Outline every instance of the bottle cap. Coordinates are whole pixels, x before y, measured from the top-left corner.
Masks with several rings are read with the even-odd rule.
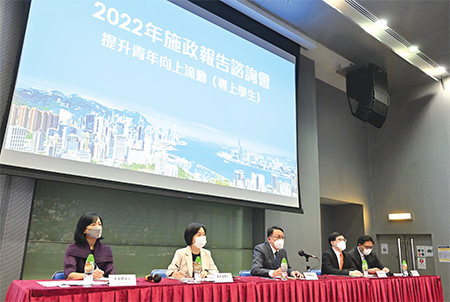
[[[287,265],[287,261],[286,258],[282,258],[281,264],[282,263],[286,263]]]
[[[94,262],[94,258],[93,254],[89,254],[89,255],[86,261],[89,262]]]
[[[201,263],[201,259],[198,255],[195,260],[196,263]]]

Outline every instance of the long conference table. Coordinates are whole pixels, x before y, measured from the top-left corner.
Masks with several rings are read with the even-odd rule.
[[[289,280],[285,281],[255,277],[235,277],[233,283],[221,283],[203,282],[199,284],[188,284],[172,279],[164,279],[159,283],[151,283],[138,278],[136,286],[123,286],[113,287],[106,285],[88,287],[74,286],[64,288],[60,287],[45,287],[37,283],[37,280],[14,280],[8,288],[5,301],[9,302],[30,301],[60,302],[67,301],[73,302],[82,301],[204,301],[362,301],[416,301],[420,302],[433,301],[444,301],[442,286],[440,276],[399,277],[377,278],[363,278],[332,276],[319,276],[319,280]]]

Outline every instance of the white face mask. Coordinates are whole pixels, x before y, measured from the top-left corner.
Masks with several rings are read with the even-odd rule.
[[[346,248],[346,243],[345,241],[341,241],[337,243],[337,246],[340,251],[344,251]]]
[[[367,256],[371,254],[372,250],[373,249],[364,249],[363,252],[364,255]]]
[[[203,248],[206,244],[207,243],[206,236],[199,236],[201,237],[196,237],[195,240],[194,246],[196,246],[198,248]]]
[[[278,239],[280,240],[276,240],[274,243],[275,248],[278,250],[283,249],[284,245],[284,239]]]
[[[93,238],[97,238],[95,239],[101,238],[102,234],[102,227],[98,226],[96,226],[92,228],[87,230],[87,235],[88,235]]]

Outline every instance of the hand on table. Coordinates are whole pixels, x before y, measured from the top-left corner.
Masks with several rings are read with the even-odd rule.
[[[182,271],[175,271],[177,272],[173,272],[170,276],[171,277],[179,279],[184,278],[186,277],[185,273]]]
[[[281,267],[279,268],[278,269],[273,271],[273,275],[272,276],[273,278],[277,277],[281,277],[282,273],[282,271]]]
[[[350,271],[349,274],[351,276],[363,276],[363,275],[360,271],[356,270],[352,271]]]
[[[99,279],[103,277],[104,273],[104,271],[98,268],[94,270],[93,275],[93,279]]]
[[[303,274],[298,271],[292,271],[291,274],[292,277],[297,278],[304,278]]]

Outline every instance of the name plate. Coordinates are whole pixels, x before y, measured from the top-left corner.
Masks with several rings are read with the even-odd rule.
[[[306,280],[318,280],[318,277],[316,273],[314,272],[304,272],[303,274]]]
[[[109,275],[109,285],[112,286],[136,286],[136,275],[134,274],[116,274],[114,275]]]
[[[376,271],[376,273],[379,279],[380,278],[387,278],[387,276],[386,272],[385,272],[381,270],[380,271]]]
[[[419,272],[416,270],[412,270],[410,271],[411,275],[412,276],[416,277],[420,276]]]
[[[214,283],[220,283],[233,282],[233,278],[231,273],[219,273],[215,275]]]

